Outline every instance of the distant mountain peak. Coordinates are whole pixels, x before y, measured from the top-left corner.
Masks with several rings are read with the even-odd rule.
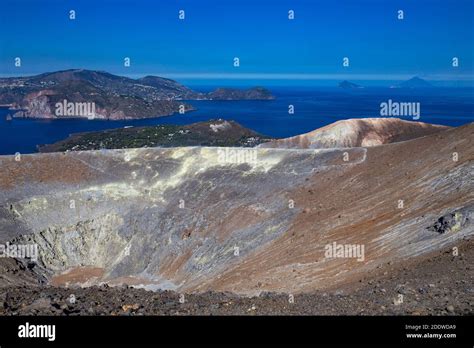
[[[406,88],[422,88],[433,87],[433,85],[427,81],[417,76],[416,76],[412,78],[399,84],[399,87]]]
[[[338,86],[341,88],[348,89],[359,88],[363,88],[363,86],[350,82],[346,80],[340,82]]]

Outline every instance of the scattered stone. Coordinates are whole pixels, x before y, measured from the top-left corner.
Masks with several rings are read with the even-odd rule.
[[[122,310],[126,312],[130,310],[136,310],[140,307],[139,306],[138,304],[127,304],[122,306]]]

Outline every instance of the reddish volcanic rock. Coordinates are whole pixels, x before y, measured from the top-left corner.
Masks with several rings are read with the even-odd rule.
[[[391,143],[408,140],[436,133],[449,128],[445,126],[435,125],[419,122],[406,121],[396,118],[366,118],[364,119],[351,119],[338,121],[327,126],[320,128],[308,133],[287,138],[275,140],[261,145],[259,147],[270,148],[333,148],[367,146],[373,146]]]

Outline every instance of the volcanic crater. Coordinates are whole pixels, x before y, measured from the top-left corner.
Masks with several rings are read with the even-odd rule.
[[[200,293],[208,291],[230,292],[251,297],[267,291],[298,294],[348,284],[389,263],[400,263],[461,242],[474,233],[473,214],[474,124],[469,124],[411,140],[378,146],[322,149],[227,148],[227,152],[256,151],[256,161],[222,161],[222,147],[192,147],[133,149],[54,153],[0,157],[0,242],[38,244],[40,258],[33,269],[43,281],[55,286],[88,286],[106,283],[110,285],[127,284],[151,290],[172,290],[182,293]],[[325,257],[325,246],[334,243],[364,245],[365,259]],[[452,222],[442,234],[434,228],[441,217],[449,215]],[[12,285],[15,281],[13,276],[2,277],[2,285]]]

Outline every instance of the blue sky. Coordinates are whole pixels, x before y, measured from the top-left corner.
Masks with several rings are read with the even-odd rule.
[[[447,80],[472,80],[474,72],[474,0],[339,0],[335,1],[303,0],[149,0],[57,1],[2,0],[0,16],[0,75],[24,75],[71,68],[83,68],[104,70],[123,75],[138,76],[153,74],[180,79],[239,78],[271,78],[318,79],[391,80],[416,75],[430,79]],[[179,9],[186,10],[186,18],[183,22],[177,18]],[[22,68],[14,67],[14,57],[22,57]],[[131,68],[123,67],[123,57],[131,57]],[[452,57],[459,57],[460,66],[454,69],[451,64]],[[342,64],[342,57],[349,57],[351,66],[344,68]],[[289,9],[295,10],[295,19],[291,21],[287,19]],[[241,66],[237,69],[233,65],[233,57],[239,57]],[[397,13],[400,9],[404,11],[405,20],[397,20]],[[70,20],[68,16],[71,9],[76,10],[76,20]]]

